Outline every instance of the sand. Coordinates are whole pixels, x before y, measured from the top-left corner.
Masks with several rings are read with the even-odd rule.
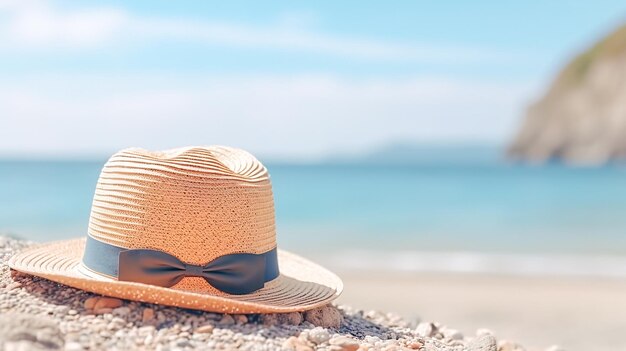
[[[531,350],[541,350],[556,343],[568,351],[603,351],[626,350],[626,281],[619,280],[583,278],[490,276],[471,274],[442,274],[373,272],[361,273],[339,272],[345,283],[345,292],[339,301],[359,308],[376,309],[396,312],[406,317],[420,317],[425,320],[443,320],[466,333],[472,333],[479,328],[488,328],[502,339],[523,340],[526,347]]]

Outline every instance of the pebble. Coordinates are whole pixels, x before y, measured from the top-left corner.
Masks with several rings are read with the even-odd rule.
[[[235,320],[234,319],[231,315],[227,314],[225,314],[218,323],[220,325],[231,325],[235,324]]]
[[[19,282],[12,282],[7,285],[5,289],[7,290],[11,290],[16,289],[22,287],[22,284]]]
[[[93,308],[94,310],[105,309],[103,308],[113,309],[117,308],[121,306],[122,306],[122,300],[115,298],[107,297],[103,297],[98,299]]]
[[[240,315],[235,315],[234,318],[237,324],[244,324],[248,322],[248,318],[244,315],[238,314]]]
[[[307,335],[308,340],[315,344],[321,344],[327,342],[330,338],[330,333],[325,329],[320,327],[316,327],[308,332],[308,337]]]
[[[84,350],[84,348],[80,343],[76,342],[68,342],[70,343],[66,343],[64,348],[65,350],[66,351],[80,351]]]
[[[448,339],[455,340],[462,340],[464,335],[457,330],[455,329],[444,328],[442,331],[443,336]]]
[[[190,347],[191,345],[189,341],[185,339],[180,339],[175,342],[176,346],[183,348]]]
[[[341,314],[334,306],[328,305],[315,309],[304,312],[304,319],[309,322],[316,326],[327,327],[331,327],[338,328],[341,324],[343,319]]]
[[[294,336],[290,336],[292,337],[287,338],[282,345],[282,348],[287,350],[306,351],[313,351],[314,349],[304,341],[301,339]]]
[[[278,314],[279,318],[279,323],[281,324],[294,325],[299,325],[302,323],[303,319],[302,313],[296,312],[290,312],[292,313],[288,313]]]
[[[199,326],[201,327],[196,328],[194,332],[196,333],[205,334],[209,334],[213,332],[214,328],[214,326],[210,324],[206,324],[208,325]]]
[[[274,325],[299,325],[302,323],[303,319],[302,313],[296,312],[290,313],[268,314],[261,315],[261,319],[262,323],[269,326]]]
[[[474,339],[468,344],[468,351],[498,351],[496,340],[492,335],[488,334],[485,334],[478,336]]]
[[[416,350],[417,350],[421,349],[423,345],[421,342],[417,341],[414,341],[407,343],[406,347],[409,349]]]
[[[476,330],[476,336],[489,335],[494,335],[494,333],[490,330],[485,328],[481,328]]]
[[[112,313],[113,309],[109,308],[98,308],[93,310],[94,314],[101,315],[109,313]]]
[[[131,311],[129,307],[124,307],[124,306],[122,307],[115,308],[112,310],[112,314],[118,316],[127,316]]]
[[[269,326],[277,325],[280,323],[279,320],[279,314],[266,314],[261,316],[261,321],[264,325]]]
[[[140,327],[138,330],[139,335],[145,335],[150,334],[155,332],[155,327],[153,326],[143,326],[145,327]]]
[[[436,329],[433,323],[427,322],[421,322],[423,323],[419,323],[415,330],[415,332],[419,335],[426,337],[430,337],[434,335],[436,333]]]
[[[151,308],[144,308],[142,314],[142,322],[147,323],[145,322],[149,322],[153,320],[155,315],[154,312],[155,311]]]
[[[124,319],[117,317],[115,317],[111,319],[111,323],[116,324],[114,325],[122,326],[126,324],[126,321]]]
[[[97,297],[90,297],[84,301],[84,308],[89,310],[94,309],[95,305],[99,298]]]
[[[329,344],[334,346],[338,346],[340,347],[342,351],[354,351],[358,350],[359,346],[359,344],[356,340],[349,338],[345,336],[336,336],[338,337],[334,337],[329,340]]]
[[[498,343],[498,346],[497,350],[500,351],[525,351],[525,349],[520,345],[514,342],[503,340]]]

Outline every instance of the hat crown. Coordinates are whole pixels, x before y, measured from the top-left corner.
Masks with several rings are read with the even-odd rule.
[[[274,203],[270,179],[266,168],[252,155],[242,150],[223,146],[190,147],[158,152],[152,152],[141,149],[125,149],[112,156],[103,167],[94,195],[88,231],[93,238],[120,247],[132,249],[146,248],[164,251],[189,264],[204,264],[224,255],[234,253],[264,253],[276,247]]]

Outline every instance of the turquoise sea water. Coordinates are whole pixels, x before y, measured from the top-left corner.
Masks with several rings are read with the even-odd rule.
[[[279,245],[298,252],[332,256],[337,264],[359,266],[357,258],[379,252],[378,259],[401,269],[417,269],[438,260],[440,269],[472,270],[489,270],[489,266],[513,265],[512,269],[545,265],[563,265],[567,271],[567,260],[582,257],[594,258],[597,266],[593,272],[607,270],[607,257],[611,259],[612,269],[626,274],[626,266],[621,258],[626,258],[626,168],[611,166],[596,168],[572,168],[556,165],[531,167],[495,162],[449,163],[426,162],[408,165],[341,164],[329,165],[298,165],[268,164],[274,188]],[[33,240],[48,241],[85,235],[93,191],[103,162],[1,161],[0,166],[0,231]],[[558,262],[541,263],[546,258],[561,257]],[[396,259],[392,263],[384,257]]]

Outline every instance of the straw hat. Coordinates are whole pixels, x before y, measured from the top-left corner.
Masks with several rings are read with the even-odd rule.
[[[301,311],[324,305],[338,297],[342,290],[342,282],[336,275],[301,257],[276,248],[274,204],[270,178],[266,168],[252,155],[242,150],[228,147],[211,146],[182,148],[163,152],[151,152],[140,149],[125,149],[112,156],[104,166],[97,184],[93,201],[87,237],[41,245],[18,253],[9,260],[9,266],[13,269],[88,291],[125,299],[225,313],[264,313]]]

